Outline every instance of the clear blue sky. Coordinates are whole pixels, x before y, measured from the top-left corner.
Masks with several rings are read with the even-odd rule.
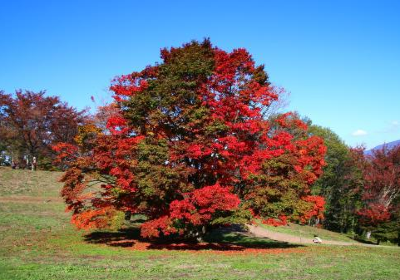
[[[273,83],[283,87],[291,93],[288,110],[296,110],[312,119],[314,123],[331,128],[350,145],[365,143],[368,148],[382,143],[400,139],[400,1],[337,1],[244,1],[110,1],[49,1],[0,0],[0,88],[10,93],[16,89],[47,90],[48,95],[60,95],[62,99],[79,108],[92,105],[90,96],[94,96],[99,103],[108,96],[107,90],[111,80],[114,76],[140,70],[145,66],[159,60],[160,47],[177,46],[192,39],[210,38],[214,44],[225,50],[241,47],[247,48],[257,62],[265,64]]]

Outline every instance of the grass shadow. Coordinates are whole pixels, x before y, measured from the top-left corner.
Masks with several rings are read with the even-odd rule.
[[[116,231],[95,231],[85,235],[84,237],[86,242],[96,244],[104,244],[115,247],[130,247],[134,245],[140,238],[140,229],[136,227],[131,228],[123,229]]]
[[[374,242],[369,240],[366,240],[360,237],[356,236],[352,237],[349,237],[352,239],[360,243],[372,245],[378,245]]]
[[[198,251],[202,250],[223,251],[244,251],[248,249],[288,249],[292,248],[303,247],[303,245],[293,244],[271,240],[267,238],[260,238],[249,236],[245,229],[237,226],[218,228],[211,231],[205,235],[203,242],[198,242],[194,240],[189,240],[166,238],[162,238],[152,241],[146,240],[140,237],[140,227],[132,227],[113,232],[109,231],[96,231],[85,235],[85,241],[94,244],[104,244],[115,247],[132,247],[136,244],[146,244],[145,249],[162,250],[189,250]]]
[[[205,237],[205,241],[212,243],[232,244],[246,248],[257,249],[281,249],[288,248],[303,247],[303,245],[294,244],[272,240],[267,238],[256,237],[249,235],[246,229],[238,225],[232,225],[234,226],[219,228],[214,230],[208,233]]]

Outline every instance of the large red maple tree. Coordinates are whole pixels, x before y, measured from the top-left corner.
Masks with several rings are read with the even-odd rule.
[[[78,145],[60,145],[56,147],[62,157],[67,158],[70,165],[62,180],[66,183],[61,193],[73,214],[73,221],[79,228],[106,227],[119,212],[142,213],[148,218],[141,228],[142,237],[157,237],[173,234],[187,236],[200,234],[208,226],[233,223],[247,223],[256,216],[272,224],[284,223],[288,220],[302,221],[313,215],[322,216],[323,199],[311,196],[309,187],[321,174],[326,149],[320,137],[309,137],[306,125],[292,114],[283,114],[271,121],[264,116],[273,103],[279,99],[280,90],[270,84],[263,65],[257,66],[246,49],[237,49],[227,52],[213,46],[208,39],[201,42],[194,41],[180,47],[161,50],[161,62],[144,70],[115,78],[110,88],[114,92],[115,104],[119,110],[108,120],[106,132],[92,129]],[[100,183],[100,187],[92,187],[96,183]]]

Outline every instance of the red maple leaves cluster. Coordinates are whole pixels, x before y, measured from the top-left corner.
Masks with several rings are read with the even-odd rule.
[[[147,222],[142,225],[142,236],[147,237],[158,237],[161,230],[166,235],[179,232],[173,225],[174,221],[178,220],[182,223],[195,226],[200,226],[208,224],[213,219],[213,214],[219,211],[233,211],[237,209],[240,203],[240,199],[234,194],[232,194],[229,187],[222,187],[218,184],[211,186],[207,186],[184,195],[184,200],[174,200],[170,205],[170,212],[168,216],[164,216],[158,219]],[[179,233],[184,233],[184,231],[180,229]]]

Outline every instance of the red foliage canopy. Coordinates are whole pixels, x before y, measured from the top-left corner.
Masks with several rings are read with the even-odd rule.
[[[249,53],[244,49],[237,49],[229,53],[212,46],[207,39],[203,43],[192,42],[179,48],[163,49],[161,53],[162,63],[148,67],[142,71],[115,78],[112,87],[119,112],[107,120],[110,133],[94,134],[80,149],[64,178],[63,196],[75,216],[85,216],[87,212],[112,207],[117,210],[145,214],[149,220],[142,225],[142,235],[148,237],[173,234],[187,234],[198,231],[205,225],[245,222],[253,217],[291,219],[300,220],[313,215],[320,216],[323,205],[320,198],[311,198],[309,187],[323,171],[325,149],[322,139],[308,136],[306,125],[291,114],[284,114],[272,122],[264,118],[264,113],[272,103],[276,101],[280,92],[270,84],[263,66],[256,66]],[[97,195],[87,197],[87,189],[94,181],[102,183]],[[300,131],[295,136],[290,133],[293,129]],[[70,155],[64,152],[59,155]],[[89,215],[91,220],[96,218]]]

